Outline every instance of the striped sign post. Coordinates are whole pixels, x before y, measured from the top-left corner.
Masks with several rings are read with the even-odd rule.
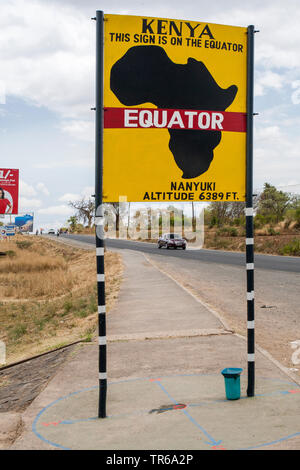
[[[95,184],[95,205],[96,211],[95,215],[96,237],[97,282],[98,302],[98,321],[99,343],[99,397],[98,418],[106,418],[107,373],[106,356],[106,318],[105,295],[104,245],[104,220],[103,197],[103,53],[104,49],[103,28],[103,11],[96,11],[96,22],[96,110],[95,129],[96,133],[95,138],[95,173],[96,177]]]
[[[253,218],[253,98],[254,76],[254,26],[250,25],[247,30],[248,35],[247,46],[247,129],[246,152],[246,207],[245,211],[246,219],[246,264],[247,286],[247,345],[248,379],[247,396],[252,397],[255,393],[255,336],[254,313],[254,241]]]
[[[96,22],[96,97],[95,118],[96,138],[95,152],[96,162],[95,207],[97,273],[99,333],[99,418],[106,418],[107,373],[106,360],[106,320],[105,297],[104,251],[103,168],[103,138],[105,134],[105,161],[104,188],[106,200],[111,202],[119,200],[121,194],[127,194],[127,201],[140,202],[145,200],[145,185],[156,184],[155,173],[147,180],[147,172],[143,173],[142,188],[137,184],[128,186],[128,181],[140,181],[141,171],[139,153],[135,153],[131,141],[135,142],[136,152],[140,152],[140,148],[146,149],[142,156],[147,160],[147,152],[159,157],[159,169],[161,159],[160,148],[164,151],[160,140],[161,134],[156,133],[157,141],[150,129],[146,140],[145,133],[137,131],[141,128],[156,128],[167,127],[171,132],[176,126],[184,130],[227,132],[227,146],[223,147],[230,150],[225,158],[230,157],[234,147],[236,160],[231,161],[236,171],[227,173],[228,179],[224,182],[224,171],[212,176],[220,186],[229,184],[228,200],[244,200],[246,179],[246,260],[247,280],[247,325],[248,381],[247,396],[252,397],[255,393],[254,286],[253,176],[253,97],[254,75],[254,26],[244,28],[226,27],[226,32],[221,25],[211,25],[219,35],[233,35],[240,44],[239,55],[246,47],[245,35],[247,31],[247,88],[244,55],[229,56],[236,59],[234,70],[241,72],[235,75],[235,84],[228,89],[231,96],[230,101],[234,100],[235,93],[239,90],[243,111],[246,111],[246,127],[244,113],[223,111],[229,106],[215,104],[217,111],[196,110],[178,108],[177,102],[169,110],[166,105],[161,109],[145,108],[132,108],[136,100],[139,104],[139,98],[131,100],[132,88],[131,75],[124,81],[124,73],[117,68],[130,51],[154,51],[145,47],[137,47],[134,38],[142,36],[134,34],[140,27],[152,30],[155,20],[161,31],[161,24],[170,21],[170,31],[179,32],[174,20],[148,19],[130,16],[122,18],[117,15],[104,15],[102,11],[96,11]],[[166,163],[167,178],[163,178],[163,185],[167,180],[173,184],[177,177],[178,169]],[[231,69],[228,63],[228,55],[220,57],[219,67],[215,69],[216,75],[220,67],[225,74]],[[111,88],[111,79],[104,79],[104,64],[106,73],[116,69],[116,86]],[[147,67],[144,76],[138,67],[139,63],[137,59],[135,77],[142,77],[148,87]],[[190,51],[183,47],[181,61],[190,61]],[[166,50],[159,47],[155,51],[167,56],[167,51],[172,52],[172,41]],[[120,129],[124,131],[121,138],[109,129]],[[245,141],[242,135],[246,131],[246,178],[245,177]],[[104,20],[106,22],[105,33],[106,43],[104,63]],[[199,67],[200,62],[193,58],[193,66]],[[114,108],[117,97],[122,106]],[[180,96],[182,84],[180,80],[177,84]],[[222,201],[224,194],[222,190],[218,195]],[[247,110],[244,109],[247,93]],[[154,159],[151,168],[156,168]],[[161,38],[161,33],[157,32],[157,38]],[[131,65],[124,69],[131,71]],[[227,79],[231,84],[231,74]],[[125,177],[130,170],[130,178]],[[206,52],[209,60],[209,47]],[[237,180],[240,186],[235,188]],[[116,32],[120,29],[117,40]],[[119,40],[125,37],[125,42]],[[228,145],[234,139],[234,144]],[[240,197],[236,197],[240,190]]]

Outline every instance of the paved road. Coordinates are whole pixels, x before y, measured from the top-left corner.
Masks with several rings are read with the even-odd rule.
[[[185,251],[181,250],[168,250],[164,249],[158,250],[156,244],[129,241],[125,240],[120,240],[106,239],[106,246],[108,247],[122,249],[128,249],[140,251],[150,254],[156,254],[167,257],[166,256],[182,258],[190,260],[199,260],[204,262],[222,264],[226,265],[241,266],[245,266],[245,253],[229,252],[203,249],[201,250],[190,250]],[[275,256],[255,254],[255,267],[261,269],[300,273],[300,258],[297,258],[285,256]],[[95,237],[91,235],[66,235],[70,238],[88,243],[95,244]]]

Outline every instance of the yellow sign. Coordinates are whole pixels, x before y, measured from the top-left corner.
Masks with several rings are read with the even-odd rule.
[[[103,201],[112,202],[119,201],[120,197],[129,201],[245,201],[246,157],[246,87],[247,65],[247,28],[228,26],[192,21],[116,15],[104,15],[104,128],[103,151]]]

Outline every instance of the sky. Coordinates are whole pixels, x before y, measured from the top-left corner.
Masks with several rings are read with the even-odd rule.
[[[254,25],[259,32],[255,36],[255,90],[254,109],[256,113],[254,135],[254,188],[259,191],[266,181],[285,191],[300,192],[300,0],[250,0],[246,2],[239,0],[216,0],[209,2],[202,0],[170,1],[110,0],[0,0],[0,168],[20,168],[20,212],[35,212],[35,228],[57,228],[65,225],[67,220],[74,212],[68,205],[68,201],[91,196],[94,192],[94,112],[90,110],[95,104],[95,22],[90,20],[98,9],[107,13],[180,19],[240,26]]]

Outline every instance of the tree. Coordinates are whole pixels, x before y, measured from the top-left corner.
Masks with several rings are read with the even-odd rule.
[[[237,201],[212,201],[209,206],[205,213],[206,219],[211,226],[216,225],[220,226],[228,223],[233,222],[238,219],[241,219],[245,214],[245,202]]]
[[[83,199],[73,202],[69,201],[69,205],[75,209],[76,209],[76,216],[78,220],[82,220],[85,225],[86,222],[89,228],[91,228],[95,213],[95,204],[94,200],[90,198],[86,200],[85,198],[81,198]]]
[[[288,220],[293,220],[297,222],[298,226],[300,226],[300,195],[298,194],[291,194],[288,209],[285,214]]]
[[[112,203],[105,203],[105,211],[106,219],[108,220],[112,218],[114,219],[115,224],[115,228],[116,238],[119,238],[120,222],[120,214],[121,216],[120,204],[119,202],[116,202]]]
[[[212,202],[211,202],[208,208],[208,212],[210,223],[210,225],[222,225],[226,223],[228,216],[229,202],[223,201],[214,201]]]
[[[278,222],[283,219],[285,212],[289,206],[290,200],[290,195],[282,191],[278,191],[275,186],[268,183],[264,183],[264,189],[259,198],[258,205],[257,213],[267,217],[270,221],[274,220],[274,221]]]
[[[291,194],[290,197],[289,205],[289,209],[299,210],[300,208],[300,195],[298,194]]]
[[[129,219],[128,212],[130,209],[129,203],[121,202],[113,202],[109,203],[105,203],[104,205],[106,220],[109,223],[114,222],[115,232],[116,238],[119,238],[120,230],[125,226]],[[123,224],[120,226],[121,222]]]
[[[192,231],[195,232],[196,232],[196,220],[194,206],[194,202],[192,202]]]
[[[143,234],[145,230],[146,227],[148,231],[148,211],[144,208],[140,209],[142,210],[136,210],[133,216],[133,224],[132,229],[139,233]]]
[[[73,233],[75,231],[77,226],[78,220],[76,216],[71,216],[67,221],[70,227],[70,229]]]
[[[245,214],[245,202],[237,201],[231,201],[233,202],[228,202],[228,209],[227,211],[229,219],[235,219],[243,217]]]
[[[118,202],[112,202],[111,205],[114,211],[115,217],[116,236],[118,238],[119,238],[120,222],[120,214],[121,216],[120,203]]]
[[[130,223],[130,201],[128,204],[128,209],[127,224],[127,239],[129,239],[129,235]]]

